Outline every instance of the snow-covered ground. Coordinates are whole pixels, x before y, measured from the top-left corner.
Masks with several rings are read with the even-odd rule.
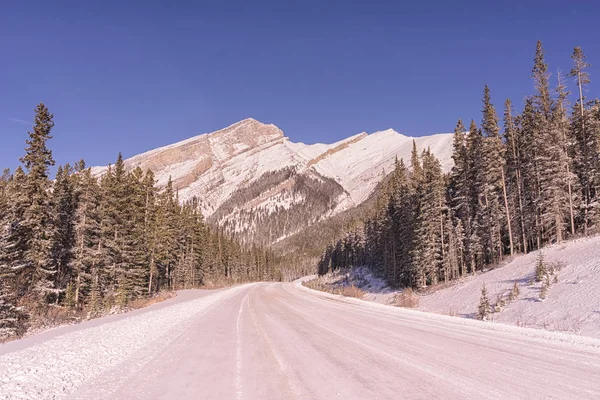
[[[520,294],[516,300],[508,304],[500,312],[490,315],[493,321],[543,329],[573,332],[578,334],[600,338],[600,237],[578,239],[567,243],[549,246],[543,250],[544,260],[547,266],[557,265],[560,269],[556,271],[557,283],[552,282],[546,300],[540,301],[541,283],[533,283],[538,252],[518,257],[503,266],[487,272],[466,278],[449,287],[421,297],[419,309],[439,313],[470,317],[475,313],[481,293],[481,287],[485,283],[490,300],[495,303],[497,295],[504,295],[517,283]]]
[[[468,318],[475,318],[481,294],[481,286],[485,283],[491,303],[495,306],[498,295],[506,298],[516,282],[519,289],[519,294],[516,299],[508,303],[488,318],[488,320],[525,327],[567,332],[593,337],[600,338],[600,237],[583,238],[560,244],[550,246],[543,249],[544,262],[549,267],[555,267],[556,282],[553,277],[545,300],[540,298],[542,284],[534,281],[535,266],[538,256],[538,252],[516,256],[512,261],[508,260],[501,266],[477,275],[467,277],[426,293],[418,295],[418,310]],[[391,290],[381,279],[374,277],[365,268],[357,268],[352,271],[338,272],[319,278],[320,282],[328,284],[332,287],[354,284],[365,291],[363,299],[383,304],[393,305],[399,292]]]

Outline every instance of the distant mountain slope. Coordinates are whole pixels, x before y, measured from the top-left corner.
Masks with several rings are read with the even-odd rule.
[[[212,222],[221,224],[244,239],[266,243],[273,243],[317,222],[359,205],[369,197],[384,173],[391,170],[396,157],[409,159],[413,138],[388,130],[371,134],[361,133],[332,144],[307,144],[291,142],[278,127],[251,119],[245,119],[226,128],[143,153],[125,161],[127,168],[153,169],[160,186],[165,185],[170,176],[182,202],[196,196],[200,201],[204,215]],[[429,147],[440,160],[446,170],[451,167],[452,137],[451,133],[415,138],[419,150]],[[107,167],[96,167],[93,172],[100,175]]]

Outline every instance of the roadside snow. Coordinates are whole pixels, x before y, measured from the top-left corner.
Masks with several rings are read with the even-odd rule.
[[[591,238],[583,238],[557,245],[553,245],[543,249],[544,261],[548,267],[555,266],[556,282],[552,279],[546,299],[540,299],[541,283],[534,283],[535,268],[538,252],[519,256],[502,266],[473,276],[469,276],[419,296],[418,310],[472,319],[475,317],[481,294],[481,287],[485,283],[490,301],[494,306],[499,295],[505,298],[516,282],[520,292],[515,300],[502,307],[500,311],[490,315],[489,320],[517,326],[573,333],[585,336],[600,338],[600,236]],[[355,285],[365,291],[364,300],[387,305],[393,304],[395,297],[401,291],[395,291],[386,286],[384,281],[374,276],[366,268],[356,268],[352,270],[334,272],[318,278],[319,282],[334,288],[341,286]]]
[[[117,321],[61,335],[47,341],[42,341],[24,349],[0,355],[0,398],[29,399],[61,398],[73,394],[80,386],[127,359],[135,358],[141,366],[143,360],[150,359],[167,343],[174,340],[198,319],[192,317],[204,315],[215,304],[236,294],[247,285],[243,285],[212,294],[208,296],[162,308],[151,313],[144,313]]]
[[[556,274],[558,282],[552,283],[546,299],[541,302],[540,295],[541,283],[533,284],[537,252],[517,257],[505,266],[467,278],[452,286],[421,297],[419,309],[432,312],[469,317],[473,316],[478,305],[482,286],[485,282],[490,301],[495,304],[497,295],[505,294],[517,283],[520,293],[517,299],[506,306],[499,312],[491,315],[492,320],[521,326],[577,333],[582,335],[600,338],[600,237],[580,239],[548,247],[543,250],[545,264],[563,266]]]
[[[325,297],[353,304],[367,308],[374,308],[393,316],[403,315],[410,316],[414,321],[429,322],[434,323],[438,326],[446,326],[450,329],[457,326],[484,329],[503,333],[508,337],[512,337],[517,339],[526,337],[533,341],[553,341],[570,347],[592,349],[595,351],[600,351],[600,341],[596,338],[575,335],[562,332],[554,332],[495,323],[488,321],[482,321],[464,318],[460,318],[405,308],[395,307],[387,305],[315,290],[304,286],[300,280],[296,280],[293,284],[297,290],[303,291]]]

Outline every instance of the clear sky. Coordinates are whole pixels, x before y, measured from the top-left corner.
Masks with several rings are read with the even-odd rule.
[[[58,163],[72,162],[82,157],[92,166],[112,162],[120,150],[126,157],[202,133],[213,131],[247,117],[278,125],[294,142],[332,142],[362,131],[372,132],[389,128],[413,136],[452,131],[458,118],[480,120],[482,88],[487,83],[498,108],[510,96],[519,109],[525,96],[531,93],[530,73],[537,38],[543,41],[551,72],[570,71],[572,47],[581,46],[592,64],[590,96],[600,96],[600,61],[600,1],[399,1],[208,1],[25,1],[3,1],[0,18],[0,167],[18,165],[35,105],[43,100],[55,115],[54,138],[50,144]]]

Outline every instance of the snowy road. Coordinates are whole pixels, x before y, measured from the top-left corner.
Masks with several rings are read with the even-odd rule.
[[[494,399],[600,399],[600,340],[582,338],[397,309],[311,291],[296,284],[259,283],[211,292],[186,292],[185,297],[145,311],[112,319],[99,320],[0,346],[0,398],[155,399]]]

